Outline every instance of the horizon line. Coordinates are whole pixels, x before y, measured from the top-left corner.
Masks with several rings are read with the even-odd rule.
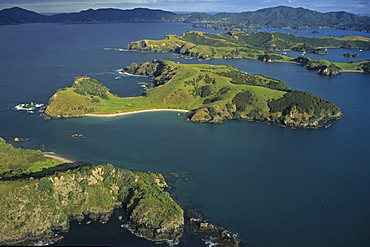
[[[255,10],[250,10],[238,12],[230,11],[231,12],[222,11],[218,12],[214,11],[207,12],[199,11],[175,11],[167,10],[159,8],[160,9],[153,8],[143,7],[125,8],[127,9],[111,7],[103,8],[94,8],[82,9],[77,11],[71,12],[39,12],[29,9],[17,6],[9,7],[1,9],[0,11],[14,9],[12,8],[17,8],[33,12],[44,15],[48,15],[65,14],[79,13],[85,11],[93,10],[94,11],[108,9],[120,10],[124,11],[125,10],[130,10],[141,9],[154,10],[174,13],[177,14],[188,14],[197,13],[214,15],[222,13],[229,13],[233,14],[234,13],[238,14],[248,12],[255,12],[260,10],[267,9],[282,7],[286,7],[296,9],[304,9],[316,12],[325,14],[326,13],[339,12],[343,12],[357,15],[362,16],[369,16],[370,14],[370,13],[366,14],[358,14],[342,10],[340,11],[333,11],[323,12],[315,10],[310,9],[305,7],[294,7],[286,5],[276,5],[278,6],[270,7],[266,7]]]

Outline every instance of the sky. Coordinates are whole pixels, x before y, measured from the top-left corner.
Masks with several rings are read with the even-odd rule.
[[[284,6],[301,7],[321,12],[344,11],[356,14],[370,14],[370,0],[0,0],[0,9],[8,8],[17,6],[23,8],[40,13],[60,13],[77,12],[89,9],[109,8],[130,9],[139,7],[155,9],[160,9],[175,12],[205,12],[209,13],[220,12],[237,12],[254,11],[259,9],[284,5]]]

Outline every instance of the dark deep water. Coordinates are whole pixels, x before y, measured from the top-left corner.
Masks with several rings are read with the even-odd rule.
[[[23,148],[39,149],[41,143],[46,145],[46,151],[52,151],[70,158],[95,164],[106,162],[129,169],[167,173],[176,172],[189,181],[180,178],[173,186],[172,194],[184,207],[191,207],[202,212],[209,220],[239,234],[242,239],[254,246],[370,246],[370,215],[369,110],[370,75],[361,73],[347,73],[335,78],[318,76],[315,72],[303,69],[296,65],[281,63],[265,64],[255,60],[215,60],[204,62],[178,57],[171,54],[147,54],[118,51],[104,48],[123,48],[128,42],[141,39],[158,39],[169,33],[179,34],[192,29],[191,24],[175,23],[160,23],[156,24],[106,24],[84,25],[34,24],[0,27],[0,136],[8,140],[15,137],[27,137],[31,140],[16,145]],[[230,64],[250,74],[263,74],[285,81],[292,89],[308,91],[336,103],[345,115],[341,120],[333,122],[331,128],[314,130],[282,128],[261,123],[230,121],[223,124],[198,124],[183,121],[185,117],[174,112],[148,113],[110,119],[83,118],[45,121],[36,113],[32,114],[12,109],[15,105],[32,101],[44,104],[57,89],[71,85],[75,76],[88,75],[107,85],[113,93],[123,96],[139,95],[141,91],[139,83],[144,78],[121,76],[115,71],[134,62],[150,61],[158,58],[190,63]],[[135,237],[129,232],[120,227],[121,223],[114,217],[105,225],[94,223],[89,225],[73,223],[71,230],[59,244],[63,245],[159,246],[154,243]],[[179,246],[204,246],[202,242],[188,231]],[[89,138],[77,140],[70,137],[71,133],[82,133]],[[327,30],[331,34],[344,35],[347,31]],[[321,36],[326,36],[324,30],[320,30]],[[363,59],[370,59],[367,54]]]

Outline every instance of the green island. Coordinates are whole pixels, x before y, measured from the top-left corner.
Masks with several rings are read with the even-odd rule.
[[[133,63],[121,72],[137,75],[150,76],[154,78],[152,82],[147,83],[153,88],[145,90],[142,96],[122,98],[115,96],[108,91],[110,90],[97,81],[88,77],[76,77],[72,87],[59,90],[50,99],[45,111],[46,115],[53,118],[60,118],[90,116],[113,116],[143,110],[160,109],[188,110],[187,120],[195,122],[206,122],[219,123],[229,119],[235,119],[268,122],[286,126],[310,128],[316,128],[326,121],[339,118],[343,116],[339,108],[332,103],[310,93],[290,89],[284,82],[261,75],[248,75],[229,65],[183,64],[171,61],[155,60],[139,64]]]
[[[370,61],[365,61],[349,63],[343,63],[331,62],[323,59],[317,60],[304,57],[293,58],[288,56],[276,53],[276,51],[293,50],[303,52],[310,52],[318,54],[327,54],[326,48],[342,48],[365,49],[370,49],[370,38],[358,36],[349,36],[341,38],[330,37],[318,38],[310,38],[300,37],[289,34],[274,32],[265,32],[251,33],[231,31],[221,34],[213,34],[197,31],[189,31],[180,36],[176,35],[166,35],[160,40],[143,40],[131,42],[124,48],[131,51],[150,52],[170,52],[200,59],[205,60],[216,58],[230,59],[235,58],[243,58],[258,59],[265,62],[288,62],[300,64],[305,68],[315,70],[322,75],[335,76],[340,74],[344,71],[366,72],[370,72]]]
[[[115,167],[109,164],[76,166],[71,164],[65,164],[61,167],[60,161],[45,156],[39,151],[15,148],[0,138],[1,175],[0,182],[0,245],[30,245],[41,240],[45,243],[59,239],[63,236],[54,235],[56,231],[68,231],[70,219],[81,221],[85,218],[105,223],[111,217],[114,209],[121,208],[123,214],[127,214],[127,227],[136,235],[153,241],[176,240],[182,236],[184,221],[183,210],[171,197],[165,190],[168,187],[162,175],[158,173],[132,171]]]

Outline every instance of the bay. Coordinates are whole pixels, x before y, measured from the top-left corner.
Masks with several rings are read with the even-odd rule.
[[[94,164],[111,163],[116,166],[135,170],[167,173],[176,172],[182,177],[173,184],[172,195],[185,207],[191,207],[201,212],[211,221],[239,234],[242,239],[255,246],[370,246],[370,197],[370,171],[368,156],[370,135],[368,130],[370,117],[367,113],[370,106],[368,99],[370,75],[362,73],[345,73],[338,77],[322,77],[295,64],[277,63],[266,64],[256,60],[243,59],[200,61],[179,57],[172,54],[153,54],[117,51],[109,48],[123,48],[128,42],[145,38],[158,39],[169,33],[179,34],[192,29],[191,24],[178,23],[128,24],[73,25],[45,24],[30,24],[14,26],[0,26],[0,135],[9,141],[15,137],[28,137],[31,141],[13,144],[17,147],[39,149],[41,144],[45,144],[47,151],[52,151],[69,158]],[[83,118],[45,121],[36,113],[32,114],[12,109],[19,103],[36,102],[46,103],[49,97],[59,88],[70,86],[75,76],[87,75],[99,80],[122,97],[140,95],[143,90],[138,83],[149,78],[120,76],[117,70],[134,62],[138,63],[155,59],[165,59],[188,63],[229,64],[250,74],[263,74],[286,82],[292,89],[308,91],[336,103],[345,115],[341,120],[333,122],[331,128],[314,130],[282,128],[261,123],[230,121],[220,124],[199,124],[184,121],[184,113],[166,112],[147,113],[107,119]],[[153,246],[157,244],[135,237],[120,227],[121,223],[115,217],[105,225],[93,224],[88,225],[73,223],[72,229],[59,244],[72,245]],[[205,246],[202,242],[187,230],[179,246]],[[82,133],[89,138],[77,140],[70,137],[74,133]]]

